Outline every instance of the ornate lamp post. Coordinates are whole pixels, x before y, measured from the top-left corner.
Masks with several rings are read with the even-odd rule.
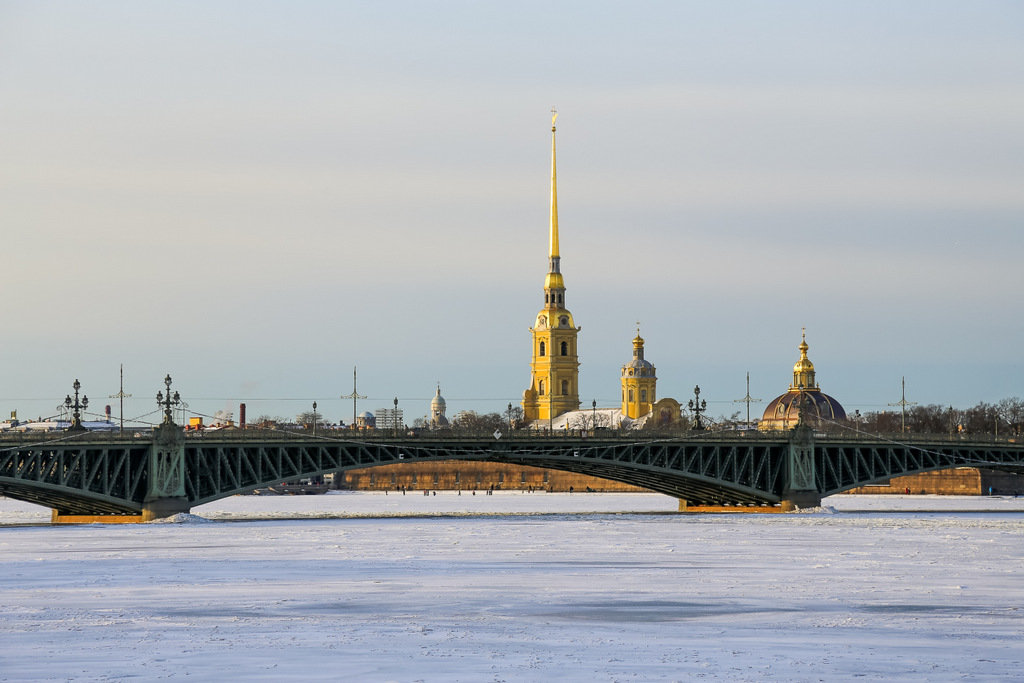
[[[592,399],[592,430],[596,430],[597,425],[596,418],[596,399]]]
[[[394,428],[394,432],[396,439],[399,433],[398,418],[398,399],[396,396],[394,399],[394,410],[393,414]]]
[[[706,400],[700,400],[700,390],[699,385],[695,387],[695,398],[688,401],[688,407],[694,414],[693,430],[703,430],[704,426],[701,419],[701,413],[706,410]]]
[[[88,404],[88,398],[83,394],[79,401],[79,392],[81,385],[78,379],[73,382],[74,396],[74,400],[68,395],[65,400],[64,405],[68,410],[73,410],[71,424],[67,431],[71,432],[80,431],[87,431],[81,422],[81,412],[87,408]]]
[[[511,437],[512,427],[512,405],[509,401],[507,408],[508,426],[509,434]]]
[[[312,404],[313,412],[313,436],[316,437],[316,432],[317,414],[316,416],[317,403],[315,400]]]
[[[156,398],[158,404],[164,408],[164,414],[163,425],[173,425],[172,412],[172,406],[176,406],[181,403],[180,394],[176,391],[172,395],[170,389],[172,381],[169,373],[165,378],[164,382],[166,387],[166,398],[162,392],[158,391]]]

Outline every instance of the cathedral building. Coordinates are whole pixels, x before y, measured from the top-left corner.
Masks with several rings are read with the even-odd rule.
[[[531,331],[532,339],[531,384],[524,392],[522,403],[525,421],[549,420],[559,415],[579,409],[579,362],[577,352],[577,335],[581,328],[576,327],[572,315],[565,307],[565,287],[560,265],[556,180],[555,127],[556,113],[552,117],[549,247],[549,266],[544,285],[544,306],[537,316]]]
[[[801,354],[793,370],[793,382],[786,393],[776,398],[768,404],[758,425],[759,430],[766,431],[792,429],[802,420],[812,426],[846,420],[846,412],[837,400],[822,392],[816,381],[814,365],[807,356],[808,347],[804,333],[799,349]]]

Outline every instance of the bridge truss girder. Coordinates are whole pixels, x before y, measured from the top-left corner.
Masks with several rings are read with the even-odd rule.
[[[389,464],[454,460],[494,462],[562,470],[624,482],[685,500],[691,505],[759,505],[779,503],[789,495],[791,442],[787,435],[648,440],[544,438],[434,440],[416,437],[390,442],[374,440],[309,439],[256,434],[228,438],[185,438],[183,450],[184,504],[192,507],[237,493],[301,478]],[[64,515],[110,515],[137,514],[144,508],[150,477],[147,466],[154,441],[109,439],[105,441],[93,437],[0,448],[0,494],[54,508]],[[822,438],[800,446],[812,448],[814,494],[820,497],[901,475],[964,466],[1024,470],[1024,445],[950,441],[908,444],[879,441],[854,442]]]
[[[687,500],[692,505],[758,505],[779,502],[783,472],[782,444],[696,444],[677,441],[588,443],[540,439],[536,440],[449,442],[406,441],[400,444],[329,441],[251,445],[223,443],[186,446],[186,496],[195,506],[228,495],[287,481],[336,472],[390,464],[455,460],[493,462],[530,466],[573,472],[619,481]]]
[[[137,514],[141,509],[141,503],[146,484],[145,462],[150,447],[148,443],[133,444],[63,443],[52,445],[0,450],[0,494],[53,508],[64,514]]]

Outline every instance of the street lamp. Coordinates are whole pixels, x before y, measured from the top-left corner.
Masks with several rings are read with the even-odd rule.
[[[313,436],[316,437],[316,429],[317,417],[316,415],[317,403],[315,400],[312,404],[313,412]]]
[[[699,385],[695,387],[695,398],[689,400],[688,405],[689,409],[694,413],[694,421],[692,429],[696,431],[703,430],[704,428],[701,418],[701,413],[706,410],[706,400],[700,400],[700,390]]]
[[[166,387],[166,398],[162,391],[158,391],[156,398],[158,405],[164,408],[164,412],[163,425],[173,425],[172,412],[172,406],[178,406],[181,402],[179,393],[175,391],[172,396],[170,389],[172,381],[169,373],[165,378],[164,383]]]
[[[67,409],[73,410],[71,424],[67,431],[87,431],[81,422],[81,415],[80,411],[84,411],[88,405],[88,398],[83,394],[80,402],[79,398],[79,392],[81,385],[78,379],[73,382],[74,396],[74,400],[68,395],[65,400],[64,405]]]
[[[512,431],[512,405],[510,401],[507,408],[508,428],[510,436]]]
[[[597,425],[596,420],[596,398],[592,402],[592,430],[596,430]]]
[[[398,422],[398,399],[396,396],[394,399],[394,405],[393,420],[394,424],[395,436],[397,438],[399,433]]]

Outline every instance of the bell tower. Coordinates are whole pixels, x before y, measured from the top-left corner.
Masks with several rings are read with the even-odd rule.
[[[622,395],[622,413],[628,418],[637,419],[651,412],[652,404],[656,402],[656,370],[652,363],[644,359],[644,339],[640,336],[639,327],[636,336],[633,340],[633,357],[631,361],[622,367],[621,373]]]
[[[580,405],[578,384],[579,364],[577,353],[577,335],[581,328],[576,327],[572,315],[565,307],[565,287],[560,268],[556,181],[555,126],[557,112],[552,108],[551,171],[549,244],[549,268],[544,285],[544,306],[537,316],[531,331],[533,344],[531,367],[531,386],[524,391],[522,403],[525,421],[547,420],[569,411],[578,409]]]

